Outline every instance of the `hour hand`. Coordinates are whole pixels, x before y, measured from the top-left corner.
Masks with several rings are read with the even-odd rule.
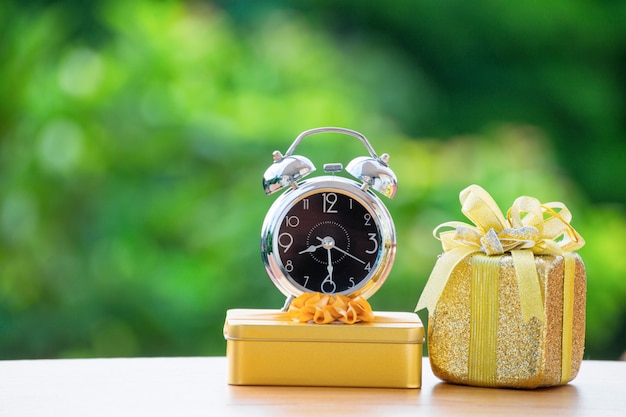
[[[312,245],[307,248],[299,252],[299,254],[309,253],[314,252],[323,245]]]

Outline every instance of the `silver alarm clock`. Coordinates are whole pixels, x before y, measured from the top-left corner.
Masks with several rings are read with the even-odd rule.
[[[262,182],[267,195],[288,188],[271,206],[264,220],[261,233],[261,254],[266,269],[273,283],[287,298],[285,309],[293,298],[305,292],[318,292],[326,294],[339,294],[367,298],[379,289],[389,274],[395,257],[396,243],[395,227],[390,213],[374,191],[393,199],[397,189],[397,178],[388,165],[389,155],[378,156],[366,138],[359,132],[339,127],[322,127],[305,131],[298,136],[283,156],[278,150],[273,153],[274,162],[265,172]],[[306,176],[315,171],[315,166],[307,157],[292,154],[305,137],[323,133],[338,133],[360,139],[370,156],[358,157],[347,165],[345,171],[358,181],[338,175],[344,170],[341,163],[324,164],[325,175],[303,180]]]

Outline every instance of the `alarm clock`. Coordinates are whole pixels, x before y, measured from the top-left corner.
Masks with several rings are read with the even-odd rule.
[[[378,290],[389,274],[395,257],[396,243],[395,227],[390,213],[375,192],[392,199],[397,191],[397,178],[388,165],[389,154],[377,155],[365,136],[356,131],[337,127],[322,127],[301,132],[284,155],[277,151],[273,153],[273,163],[263,174],[263,187],[267,195],[286,189],[271,206],[263,222],[261,234],[261,253],[265,268],[275,286],[288,298],[283,309],[288,307],[292,299],[305,292],[317,292],[325,294],[338,294],[368,298]],[[341,163],[328,163],[324,165],[325,175],[303,179],[317,169],[307,157],[292,154],[305,137],[322,133],[336,133],[360,139],[370,155],[354,158],[345,169],[354,179],[339,175],[344,169]]]

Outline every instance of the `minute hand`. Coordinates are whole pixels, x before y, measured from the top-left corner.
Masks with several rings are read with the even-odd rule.
[[[364,261],[358,258],[346,251],[336,246],[333,246],[333,248],[346,255],[363,264],[367,264]]]

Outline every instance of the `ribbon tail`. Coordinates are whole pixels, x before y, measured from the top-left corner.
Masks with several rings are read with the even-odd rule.
[[[511,253],[513,260],[516,276],[518,283],[523,320],[527,323],[533,316],[539,319],[542,323],[546,321],[545,311],[543,305],[543,298],[540,285],[533,254],[531,251],[519,250],[513,250]]]
[[[477,249],[469,247],[457,247],[445,253],[439,258],[434,267],[423,291],[418,301],[418,303],[414,311],[416,312],[424,308],[428,309],[429,314],[433,314],[436,305],[445,287],[449,277],[456,266],[464,259],[471,254],[478,252]]]

